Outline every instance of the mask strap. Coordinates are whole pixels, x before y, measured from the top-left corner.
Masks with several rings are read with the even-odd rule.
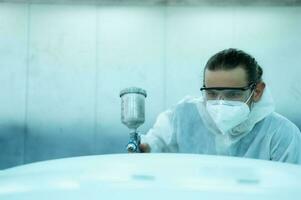
[[[251,98],[254,93],[254,89],[253,89],[250,95],[246,101],[243,103],[246,103],[247,104]]]

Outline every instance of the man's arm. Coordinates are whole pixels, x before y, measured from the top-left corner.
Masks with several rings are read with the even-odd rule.
[[[157,118],[156,122],[153,127],[148,131],[146,135],[142,135],[141,138],[141,143],[140,148],[142,152],[177,152],[178,150],[175,133],[174,132],[173,124],[174,116],[174,111],[175,110],[171,109],[160,114]]]

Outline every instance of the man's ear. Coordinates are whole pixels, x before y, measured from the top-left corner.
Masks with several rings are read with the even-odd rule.
[[[265,84],[264,82],[259,82],[256,86],[254,90],[253,100],[254,102],[258,102],[260,100],[263,93],[264,92]]]

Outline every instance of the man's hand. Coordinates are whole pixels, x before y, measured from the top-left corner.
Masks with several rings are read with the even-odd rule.
[[[149,145],[147,143],[143,143],[139,145],[139,146],[141,153],[150,153],[150,149],[151,150]]]

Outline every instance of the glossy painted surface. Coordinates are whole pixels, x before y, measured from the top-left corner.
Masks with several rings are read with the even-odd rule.
[[[219,199],[299,199],[301,194],[301,166],[267,161],[230,157],[178,154],[125,154],[123,155],[106,155],[81,157],[55,160],[31,164],[6,170],[0,171],[0,200],[8,200],[67,199],[81,200],[86,199],[166,199],[208,199],[212,200]]]

